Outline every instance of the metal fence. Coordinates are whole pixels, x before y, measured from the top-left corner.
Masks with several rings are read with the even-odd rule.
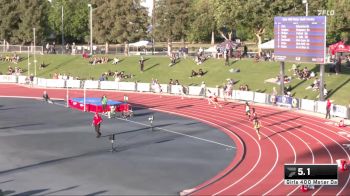
[[[28,52],[33,54],[35,52],[37,54],[42,54],[44,52],[43,47],[44,46],[31,46],[13,45],[9,45],[3,44],[1,45],[0,46],[0,52],[5,53],[24,53],[28,53]]]

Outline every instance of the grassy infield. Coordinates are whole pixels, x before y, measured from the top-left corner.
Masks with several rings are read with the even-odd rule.
[[[152,56],[144,56],[145,62],[145,71],[141,74],[139,63],[140,57],[136,56],[126,57],[122,56],[118,57],[123,61],[116,65],[112,65],[111,61],[106,64],[91,65],[79,55],[74,56],[68,55],[37,55],[38,62],[37,67],[42,62],[49,65],[42,70],[37,69],[37,76],[41,77],[50,78],[53,73],[69,73],[82,79],[88,79],[92,77],[97,80],[102,73],[111,70],[112,72],[116,70],[134,74],[136,76],[126,81],[151,82],[151,78],[156,78],[162,83],[168,83],[169,79],[178,79],[181,84],[188,85],[199,85],[204,80],[209,87],[221,86],[228,78],[233,78],[237,83],[234,89],[238,89],[240,84],[248,84],[250,90],[268,93],[272,91],[273,86],[279,87],[275,84],[269,83],[264,83],[264,80],[275,77],[279,72],[279,62],[255,62],[251,59],[245,59],[237,61],[230,60],[230,66],[224,66],[224,59],[209,59],[201,65],[197,65],[192,58],[182,59],[178,63],[169,68],[170,59],[168,57]],[[347,105],[350,103],[349,94],[350,96],[350,69],[342,66],[342,74],[338,75],[328,73],[328,66],[326,66],[326,74],[325,81],[329,92],[329,96],[336,104]],[[300,80],[293,78],[290,84],[292,88],[292,93],[296,97],[316,100],[317,92],[304,89],[311,84],[314,80]],[[189,78],[192,69],[198,72],[200,68],[207,72],[204,77]],[[4,62],[0,62],[0,72],[7,73],[7,65],[15,66],[15,64]],[[24,54],[21,61],[17,66],[27,69],[27,58]],[[314,70],[319,77],[319,68],[314,65],[303,65],[300,66],[307,66],[310,70]],[[288,71],[292,65],[291,63],[286,63],[286,75],[292,76],[292,72]],[[230,73],[229,69],[240,69],[240,73]],[[34,69],[31,65],[30,71],[34,74]],[[31,63],[33,65],[33,57],[30,57]],[[114,57],[110,55],[111,60]]]

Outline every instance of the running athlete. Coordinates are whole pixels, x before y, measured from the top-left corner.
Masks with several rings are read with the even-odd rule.
[[[252,118],[253,116],[252,120],[254,120],[258,118],[256,111],[255,113],[255,108],[252,108]]]
[[[261,125],[258,119],[259,118],[255,118],[253,121],[253,123],[254,129],[255,129],[257,134],[259,138],[260,141],[261,139],[261,137],[259,129],[260,129]]]
[[[248,102],[246,102],[245,105],[245,110],[247,117],[248,115],[248,120],[250,120],[251,115],[250,110],[250,106]]]
[[[217,105],[218,106],[221,108],[222,108],[222,105],[219,104],[218,101],[216,94],[214,93],[213,95],[209,96],[208,100],[208,104],[214,104],[215,109]]]

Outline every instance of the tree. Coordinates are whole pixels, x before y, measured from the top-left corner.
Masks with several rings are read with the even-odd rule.
[[[146,8],[140,5],[140,0],[126,0],[122,1],[116,0],[107,0],[102,2],[95,0],[93,2],[95,8],[94,13],[93,27],[95,36],[94,35],[95,40],[99,43],[111,42],[118,43],[125,43],[125,48],[126,54],[128,51],[128,43],[130,42],[137,41],[146,37],[147,36],[148,18],[148,14]]]
[[[350,15],[349,11],[350,9],[350,5],[348,1],[344,0],[328,0],[327,5],[327,9],[328,13],[334,13],[334,15],[329,14],[327,18],[328,21],[327,26],[328,43],[331,44],[335,42],[337,42],[341,40],[348,42],[350,41]]]
[[[89,34],[89,15],[88,6],[89,0],[52,0],[50,12],[49,17],[49,24],[52,31],[58,39],[62,36],[62,20],[61,16],[62,12],[62,5],[63,7],[63,11],[64,15],[63,20],[64,25],[63,26],[64,39],[68,42],[84,42],[84,40]]]
[[[184,41],[185,38],[188,32],[189,26],[188,22],[189,22],[190,5],[190,1],[186,0],[157,0],[156,4],[154,12],[155,12],[155,20],[154,34],[157,39],[162,41],[166,40],[168,44],[168,55],[171,55],[172,47],[172,41],[176,40],[180,40]]]
[[[192,2],[190,19],[191,23],[189,33],[188,35],[190,40],[195,41],[209,41],[210,39],[210,33],[211,35],[211,43],[214,44],[215,33],[216,29],[216,23],[214,15],[215,11],[215,0],[197,0]]]
[[[14,35],[14,29],[18,29],[19,20],[17,7],[18,3],[18,1],[8,0],[0,0],[0,11],[1,15],[0,26],[0,39],[3,40],[12,41],[10,40]]]
[[[236,0],[216,0],[218,1],[214,1],[214,5],[216,12],[214,13],[216,22],[217,22],[217,27],[220,34],[224,39],[228,40],[232,40],[233,31],[237,26],[238,20],[239,18],[239,14],[242,10],[242,5],[244,5],[244,1]]]
[[[1,33],[1,37],[8,40],[14,44],[24,44],[29,43],[33,41],[33,27],[36,31],[36,38],[38,43],[43,43],[46,36],[48,32],[47,29],[47,19],[49,7],[49,2],[46,0],[38,0],[34,1],[30,0],[0,0],[1,21],[0,23]]]

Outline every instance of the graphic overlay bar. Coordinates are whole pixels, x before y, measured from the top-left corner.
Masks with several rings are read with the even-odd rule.
[[[275,60],[280,61],[285,61],[298,62],[320,64],[324,64],[326,60],[326,16],[293,16],[289,17],[274,17],[274,36],[275,46],[274,44],[275,52]]]
[[[338,168],[337,164],[285,164],[284,167],[284,173],[285,175],[284,180],[284,184],[287,185],[338,185]]]

